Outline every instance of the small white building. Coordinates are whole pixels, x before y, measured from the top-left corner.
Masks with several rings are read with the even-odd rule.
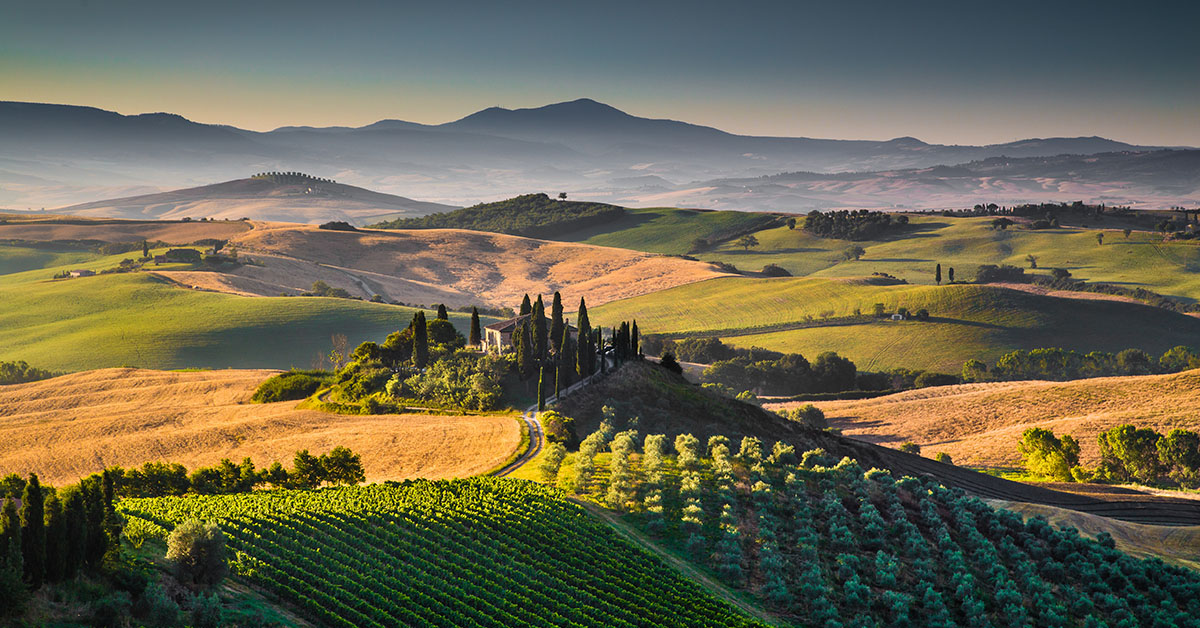
[[[76,270],[70,271],[69,276],[73,278],[94,276],[95,272],[91,270],[85,269]]]

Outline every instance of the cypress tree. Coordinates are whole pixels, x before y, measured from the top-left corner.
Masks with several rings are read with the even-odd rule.
[[[6,615],[5,611],[18,606],[24,598],[25,592],[23,582],[22,550],[21,543],[22,532],[15,499],[3,499],[4,503],[3,511],[0,515],[0,585],[4,585],[0,592],[0,600],[4,603],[0,610],[0,616]]]
[[[606,373],[607,363],[604,354],[603,328],[601,327],[596,330],[596,345],[599,357],[600,373]]]
[[[532,312],[532,307],[529,296],[528,294],[525,294],[522,302],[520,306],[519,315],[524,316]]]
[[[83,492],[77,487],[71,487],[64,492],[63,507],[67,539],[64,557],[65,563],[64,578],[69,578],[75,575],[84,563],[88,544],[87,511]]]
[[[535,363],[530,336],[531,332],[528,319],[518,323],[513,333],[513,343],[516,354],[518,369],[522,379],[527,378],[532,374]]]
[[[21,542],[25,578],[33,590],[39,589],[45,580],[46,554],[46,540],[44,498],[37,475],[31,474],[22,497],[22,507],[20,512]]]
[[[635,320],[633,320],[631,328],[630,343],[630,358],[636,358],[640,357],[639,338],[639,331]]]
[[[554,292],[551,309],[550,336],[556,354],[561,352],[562,346],[564,324],[562,299],[559,291]]]
[[[99,567],[107,550],[107,536],[104,532],[104,503],[100,477],[93,475],[83,480],[80,485],[84,495],[86,539],[87,543],[84,554],[84,565],[91,569],[95,569]]]
[[[119,550],[122,526],[120,517],[115,510],[115,481],[114,472],[106,469],[101,476],[101,486],[103,498],[103,533],[106,539],[106,548],[105,557],[114,558]]]
[[[545,400],[546,396],[545,383],[546,376],[545,375],[545,365],[539,367],[539,374],[537,392],[537,407],[539,412],[544,411],[545,409]]]
[[[66,579],[66,556],[68,540],[66,523],[62,503],[55,493],[49,493],[45,498],[46,559],[45,563],[46,578],[47,582],[58,582]]]
[[[581,379],[590,375],[592,371],[592,363],[590,354],[594,352],[592,345],[592,332],[584,299],[581,298],[577,316],[578,333],[577,334],[578,340],[576,373]]]
[[[559,341],[560,350],[556,360],[556,381],[555,391],[556,398],[562,390],[570,385],[570,376],[574,372],[577,359],[575,344],[571,341],[568,328],[564,324]]]
[[[149,257],[149,253],[148,242],[145,240],[143,240],[143,244],[142,248],[143,252],[143,258],[147,258]]]
[[[448,320],[448,313],[446,308],[444,304],[439,304],[437,311],[436,318],[443,320]]]
[[[423,368],[427,365],[429,356],[428,335],[428,330],[425,315],[423,311],[418,311],[414,316],[412,324],[413,334],[413,362],[415,367],[419,369]]]
[[[549,341],[547,321],[542,300],[539,296],[533,307],[531,319],[533,334],[532,340],[534,357],[538,360],[544,360],[547,355],[549,347]]]
[[[482,334],[479,315],[477,308],[473,306],[471,318],[469,344],[475,346],[481,346],[482,342]]]
[[[937,263],[935,270],[935,280],[938,285],[940,285],[942,278],[942,268],[940,263]]]
[[[951,267],[948,270],[948,279],[950,283],[954,283],[954,269],[955,268]]]

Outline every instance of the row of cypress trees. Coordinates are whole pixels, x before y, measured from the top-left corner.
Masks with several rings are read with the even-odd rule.
[[[93,570],[118,549],[121,524],[113,506],[113,477],[107,472],[93,475],[60,491],[42,486],[36,474],[31,474],[20,492],[20,500],[13,495],[0,496],[4,506],[0,514],[0,609],[16,608],[25,592],[39,589],[43,584],[63,581],[72,578],[83,569]]]

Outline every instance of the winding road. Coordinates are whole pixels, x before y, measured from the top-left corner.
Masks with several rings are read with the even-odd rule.
[[[531,460],[539,454],[543,446],[544,437],[542,427],[537,416],[536,406],[532,406],[521,416],[527,426],[529,437],[528,448],[518,458],[493,474],[496,477],[503,477],[507,476]]]

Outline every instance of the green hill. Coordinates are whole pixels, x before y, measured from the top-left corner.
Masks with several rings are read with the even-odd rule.
[[[605,627],[710,626],[760,626],[624,539],[557,491],[521,481],[476,478],[456,481],[421,481],[315,491],[281,491],[243,495],[121,500],[118,508],[141,533],[162,536],[177,524],[192,517],[220,524],[235,555],[232,571],[245,583],[266,589],[308,617],[327,626],[601,626]]]
[[[686,336],[716,336],[733,345],[802,353],[811,357],[830,349],[855,361],[864,370],[904,367],[957,372],[968,358],[992,360],[1011,350],[1055,346],[1085,352],[1096,350],[1115,352],[1132,346],[1157,354],[1179,344],[1194,344],[1200,336],[1200,319],[1135,303],[1059,298],[982,285],[874,285],[867,281],[814,278],[731,278],[709,280],[590,308],[592,322],[607,325],[636,318],[641,332]],[[890,321],[871,318],[875,303],[882,303],[889,314],[902,306],[912,312],[927,308],[930,321]]]
[[[390,332],[407,327],[416,309],[345,299],[313,297],[247,297],[183,289],[147,273],[128,273],[54,281],[0,282],[0,329],[4,329],[0,360],[23,360],[44,369],[72,371],[125,365],[161,369],[192,367],[308,368],[317,356],[329,354],[333,334],[345,334],[351,348],[366,340],[381,341]],[[469,315],[452,313],[451,320],[464,334],[468,331]]]
[[[781,220],[777,215],[734,211],[713,211],[669,208],[630,209],[621,217],[595,226],[562,233],[553,238],[557,240],[577,242],[674,255],[693,253],[695,240],[700,239],[715,243],[735,238],[745,233],[756,232],[768,225],[775,225]]]
[[[404,218],[370,225],[371,228],[394,229],[464,229],[540,238],[552,237],[559,233],[601,224],[623,217],[625,210],[620,207],[601,203],[555,200],[544,194],[540,193],[520,196],[497,202],[480,204],[462,209],[413,218]]]

